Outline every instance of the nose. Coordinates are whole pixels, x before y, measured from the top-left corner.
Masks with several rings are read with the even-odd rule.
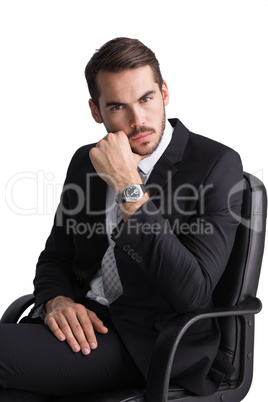
[[[136,126],[140,126],[145,125],[145,118],[144,113],[141,109],[137,107],[132,107],[130,111],[130,124],[131,128],[134,128]]]

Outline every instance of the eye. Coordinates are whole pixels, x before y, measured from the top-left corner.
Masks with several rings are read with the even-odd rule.
[[[147,96],[143,98],[142,98],[140,102],[142,103],[146,103],[150,101],[152,98],[148,96]]]
[[[114,111],[116,111],[114,112],[122,110],[124,107],[123,105],[119,104],[117,105],[116,105],[110,108],[112,109],[109,110]]]

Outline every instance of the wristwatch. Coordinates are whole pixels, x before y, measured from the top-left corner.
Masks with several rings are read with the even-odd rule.
[[[126,202],[135,202],[139,200],[140,200],[143,195],[147,190],[144,184],[128,184],[121,193],[117,194],[115,198],[115,200],[118,204]]]

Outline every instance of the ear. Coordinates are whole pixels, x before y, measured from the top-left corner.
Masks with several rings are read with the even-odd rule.
[[[89,106],[91,110],[91,113],[94,119],[97,123],[102,123],[103,121],[98,108],[95,104],[91,98],[89,101]]]
[[[169,104],[169,92],[167,84],[164,80],[163,82],[162,87],[162,93],[165,107],[166,106]]]

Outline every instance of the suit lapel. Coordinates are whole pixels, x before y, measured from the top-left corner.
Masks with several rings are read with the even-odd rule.
[[[178,171],[180,162],[182,160],[183,156],[189,137],[189,132],[187,128],[177,119],[171,119],[169,120],[174,129],[172,138],[167,148],[161,157],[156,164],[147,182],[147,186],[150,190],[150,196],[154,196],[158,194],[161,188],[163,188],[172,178],[174,174]]]

